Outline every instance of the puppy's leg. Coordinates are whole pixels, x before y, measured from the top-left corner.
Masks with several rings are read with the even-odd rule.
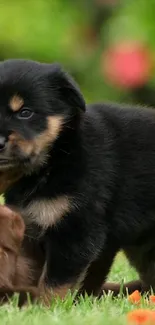
[[[108,294],[109,290],[110,292],[111,290],[113,297],[119,295],[120,291],[125,295],[130,294],[136,290],[138,290],[141,292],[144,290],[141,280],[136,280],[125,283],[124,283],[122,287],[119,283],[112,283],[106,282],[105,283],[106,279],[103,274],[108,274],[114,258],[116,254],[116,253],[119,249],[110,244],[106,246],[108,246],[108,250],[103,252],[102,253],[90,266],[87,272],[87,274],[82,285],[81,289],[79,290],[79,294],[86,292],[89,295],[93,295],[97,297],[101,297],[104,294]]]
[[[110,247],[110,245],[109,245],[107,250],[103,251],[97,259],[93,262],[91,264],[88,270],[85,278],[79,291],[79,296],[80,294],[84,295],[85,292],[89,295],[99,296],[102,289],[102,284],[103,286],[104,281],[106,281],[106,277],[108,274],[117,251],[115,247]]]
[[[151,241],[150,239],[150,244],[138,247],[128,247],[124,250],[126,255],[130,262],[136,269],[139,274],[140,278],[139,280],[132,281],[123,284],[122,289],[120,284],[116,283],[108,283],[108,282],[103,284],[102,289],[100,293],[100,297],[103,293],[103,292],[107,293],[110,291],[112,292],[113,296],[117,296],[120,292],[121,289],[124,295],[129,294],[130,294],[136,290],[139,290],[142,294],[151,292],[151,287],[154,291],[155,289],[155,247],[153,244],[153,240]]]
[[[42,302],[47,305],[49,305],[53,295],[56,296],[58,295],[63,298],[66,294],[68,289],[73,289],[77,286],[82,286],[76,298],[76,302],[79,295],[84,295],[86,291],[88,295],[92,294],[97,296],[100,292],[101,286],[107,274],[112,263],[113,259],[115,255],[115,250],[109,248],[109,250],[102,253],[94,262],[90,264],[89,268],[86,268],[75,281],[72,286],[67,285],[57,287],[52,290],[53,288],[45,282],[47,269],[47,265],[45,262],[45,266],[42,275],[40,279],[38,288],[34,287],[34,277],[36,282],[36,276],[38,279],[38,269],[34,260],[26,259],[20,255],[18,258],[18,270],[16,278],[19,280],[14,287],[6,291],[2,290],[0,292],[0,298],[2,302],[6,302],[15,292],[19,293],[19,307],[27,303],[27,292],[29,293],[32,301],[38,301]],[[34,273],[36,269],[36,274]],[[41,275],[41,269],[40,271]]]
[[[86,292],[89,296],[91,294],[97,297],[101,297],[104,294],[108,294],[109,290],[110,292],[111,290],[113,297],[119,295],[120,291],[125,295],[130,294],[136,290],[142,291],[142,284],[140,280],[137,280],[126,283],[122,286],[118,283],[114,283],[104,282],[107,278],[104,278],[104,274],[108,274],[114,258],[117,250],[112,247],[110,249],[110,244],[109,246],[109,250],[102,253],[98,259],[92,263],[88,270],[86,277],[84,280],[83,284],[79,292],[79,294]]]
[[[49,265],[47,263],[46,265],[40,281],[39,291],[42,298],[45,304],[48,305],[51,299],[52,295],[56,297],[57,295],[63,299],[69,289],[70,290],[79,289],[76,297],[74,301],[77,301],[80,295],[85,295],[86,292],[89,295],[94,295],[98,296],[100,294],[101,288],[103,282],[106,278],[112,263],[113,259],[115,255],[115,250],[111,251],[107,250],[107,251],[102,252],[102,256],[97,259],[94,262],[87,264],[85,268],[79,270],[76,264],[73,270],[74,265],[73,266],[72,261],[68,262],[68,266],[65,265],[66,268],[64,273],[64,263],[61,259],[61,253],[59,256],[57,265],[53,264],[55,266],[54,283],[52,277],[52,270],[53,272],[52,265],[50,270],[48,269]],[[75,278],[70,278],[66,271],[68,267],[72,269],[75,273]],[[52,287],[50,284],[52,279]],[[63,282],[61,281],[63,276]],[[79,259],[80,262],[80,256]]]
[[[151,243],[151,246],[146,246],[143,250],[143,247],[131,247],[125,248],[125,252],[130,262],[136,269],[139,274],[140,280],[139,282],[140,290],[143,293],[151,292],[151,289],[155,290],[155,245]]]

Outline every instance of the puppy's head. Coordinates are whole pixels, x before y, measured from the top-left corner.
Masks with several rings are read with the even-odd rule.
[[[30,169],[38,167],[46,162],[49,151],[69,120],[79,118],[81,112],[85,110],[85,103],[81,94],[77,87],[69,76],[61,70],[60,65],[50,64],[43,64],[36,62],[24,60],[9,60],[0,63],[0,171],[9,169],[14,167],[18,169],[18,166],[27,172]]]

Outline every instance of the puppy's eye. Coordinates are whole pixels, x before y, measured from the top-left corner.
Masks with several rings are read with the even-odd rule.
[[[30,109],[26,108],[21,109],[18,113],[17,116],[17,117],[21,119],[28,119],[32,117],[33,113]]]

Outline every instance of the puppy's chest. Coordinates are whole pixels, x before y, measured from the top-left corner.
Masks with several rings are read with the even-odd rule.
[[[28,226],[32,224],[35,224],[45,230],[49,227],[51,227],[55,225],[59,222],[64,218],[66,214],[70,213],[72,207],[72,203],[70,198],[66,195],[62,195],[52,199],[39,199],[41,200],[36,199],[31,201],[25,206],[24,207],[19,205],[17,209],[18,211],[21,215],[24,220],[26,225]]]

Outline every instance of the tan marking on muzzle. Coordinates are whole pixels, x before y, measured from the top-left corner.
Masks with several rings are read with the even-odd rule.
[[[54,142],[58,136],[62,128],[63,122],[63,118],[60,116],[51,116],[47,118],[47,129],[43,132],[30,141],[29,140],[25,140],[18,134],[14,132],[9,136],[9,140],[11,144],[15,144],[16,145],[28,156],[33,153],[35,155],[39,155],[40,153]]]
[[[17,112],[21,109],[24,104],[24,100],[21,96],[17,95],[15,95],[10,99],[9,104],[9,106],[13,112]]]

